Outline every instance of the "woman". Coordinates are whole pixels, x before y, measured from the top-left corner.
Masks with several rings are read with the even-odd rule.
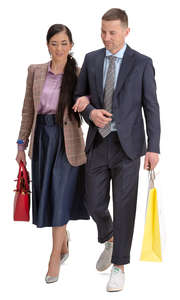
[[[73,94],[79,72],[75,59],[69,53],[73,46],[72,34],[66,25],[56,24],[50,27],[47,34],[47,46],[52,60],[44,64],[30,65],[28,69],[26,92],[22,112],[22,118],[20,130],[18,138],[18,151],[16,159],[19,164],[21,160],[26,164],[25,150],[28,144],[30,132],[31,137],[28,155],[32,160],[32,205],[33,223],[38,227],[52,227],[53,245],[52,252],[50,257],[48,270],[45,279],[48,284],[58,280],[60,265],[68,258],[68,244],[69,238],[66,230],[66,226],[69,220],[85,219],[89,219],[88,213],[83,203],[84,191],[84,165],[86,161],[84,146],[83,134],[80,126],[81,122],[78,112],[72,111],[73,101]],[[87,101],[85,107],[89,102],[87,97]]]

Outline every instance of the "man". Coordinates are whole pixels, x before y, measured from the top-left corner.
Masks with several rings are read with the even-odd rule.
[[[120,9],[109,9],[102,18],[101,38],[106,48],[88,53],[85,57],[74,96],[78,98],[74,107],[75,111],[81,111],[84,118],[89,125],[85,151],[87,155],[86,174],[86,183],[87,205],[90,214],[96,223],[98,231],[98,241],[105,244],[105,248],[96,265],[97,270],[104,271],[113,263],[110,277],[107,286],[107,291],[118,291],[123,289],[125,278],[124,265],[130,263],[130,252],[134,228],[137,198],[140,157],[145,155],[144,169],[149,170],[154,169],[158,162],[160,134],[160,126],[159,107],[156,95],[156,85],[154,75],[154,70],[151,58],[141,54],[131,48],[125,43],[125,39],[129,32],[127,13]],[[108,209],[109,199],[110,180],[112,180],[113,200],[113,222]],[[142,115],[142,108],[145,116],[148,143],[146,147],[144,127]],[[87,101],[84,95],[90,95],[90,103],[83,106],[83,101]]]

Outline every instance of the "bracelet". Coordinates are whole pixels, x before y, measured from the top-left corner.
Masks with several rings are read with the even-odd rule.
[[[24,141],[22,139],[18,139],[17,142],[19,144],[24,144]]]

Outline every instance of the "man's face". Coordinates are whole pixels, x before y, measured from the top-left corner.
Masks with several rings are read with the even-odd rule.
[[[101,33],[101,37],[106,49],[110,51],[113,54],[117,53],[124,45],[125,41],[125,37],[127,36],[130,30],[130,29],[122,25],[120,20],[116,20],[108,21],[102,20]]]

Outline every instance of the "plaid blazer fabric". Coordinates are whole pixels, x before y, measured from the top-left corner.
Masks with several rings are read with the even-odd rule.
[[[41,93],[48,69],[48,63],[43,64],[39,64],[31,65],[28,68],[28,74],[26,84],[26,89],[22,111],[22,116],[20,129],[18,139],[28,140],[31,134],[28,155],[32,160],[33,147],[35,126],[38,112],[37,113]],[[78,127],[78,123],[75,118],[69,119],[67,112],[67,110],[65,110],[63,121],[64,123],[63,129],[64,133],[65,147],[67,158],[69,162],[72,166],[78,166],[86,163],[85,144],[84,145],[83,133],[81,127]],[[77,72],[79,73],[79,68]]]

